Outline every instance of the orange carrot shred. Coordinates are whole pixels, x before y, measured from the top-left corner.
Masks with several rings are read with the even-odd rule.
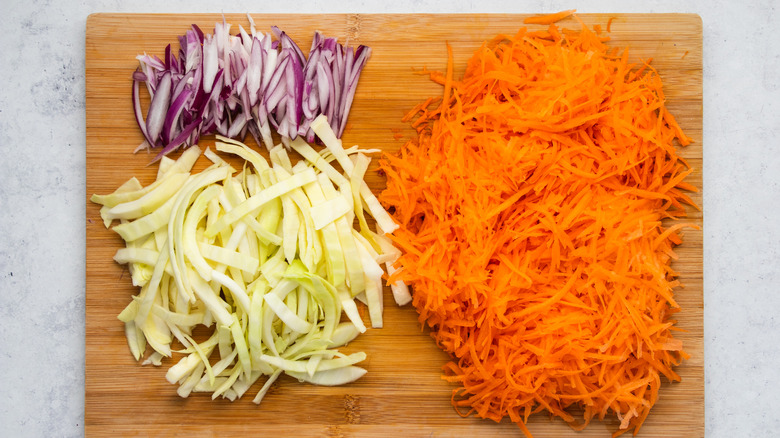
[[[424,70],[431,80],[442,85],[443,93],[417,104],[402,118],[418,132],[396,155],[385,154],[380,162],[388,183],[379,200],[391,210],[400,227],[391,237],[402,252],[390,281],[403,280],[413,288],[413,302],[423,326],[428,326],[437,345],[452,356],[441,377],[453,384],[452,403],[458,413],[499,421],[507,416],[530,438],[529,417],[545,410],[578,431],[611,412],[621,423],[613,436],[639,430],[659,396],[662,379],[681,380],[673,368],[689,357],[676,333],[674,314],[680,311],[673,292],[682,286],[670,264],[677,256],[673,249],[683,242],[683,228],[700,228],[695,223],[669,223],[686,216],[686,207],[698,208],[687,193],[698,189],[684,180],[694,171],[675,149],[691,142],[666,107],[660,75],[647,61],[630,64],[627,51],[606,45],[605,39],[583,25],[581,30],[558,29],[553,23],[574,13],[567,11],[526,19],[526,23],[550,24],[548,31],[519,30],[515,35],[499,35],[474,51],[461,78],[456,77],[452,49],[448,44],[446,72]]]
[[[573,15],[577,11],[574,9],[566,10],[555,13],[538,16],[530,17],[524,19],[524,24],[532,24],[549,25]]]

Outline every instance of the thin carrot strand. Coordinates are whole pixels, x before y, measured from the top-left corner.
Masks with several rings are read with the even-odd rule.
[[[571,10],[566,10],[555,13],[539,16],[529,17],[524,20],[524,24],[534,24],[549,25],[568,17],[576,12],[575,8]]]

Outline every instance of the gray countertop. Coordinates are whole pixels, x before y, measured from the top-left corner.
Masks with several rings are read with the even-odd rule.
[[[50,0],[3,0],[0,75],[0,269],[0,390],[0,423],[3,436],[83,436],[85,296],[85,94],[84,71],[86,18],[92,12],[329,12],[438,12],[533,13],[579,8],[579,12],[698,12],[704,23],[704,314],[706,433],[709,438],[775,436],[780,422],[780,373],[777,369],[780,353],[774,335],[780,327],[776,313],[780,307],[780,219],[780,140],[780,39],[777,35],[779,16],[775,0],[740,2],[718,0],[634,2],[604,0],[575,3],[559,1],[517,2],[506,0],[396,0],[290,1],[277,3],[233,1],[228,9],[222,4],[198,0],[164,2],[100,0],[54,2]]]

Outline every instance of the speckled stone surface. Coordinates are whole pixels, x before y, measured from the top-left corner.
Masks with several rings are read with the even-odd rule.
[[[86,17],[93,12],[449,12],[525,13],[555,11],[578,7],[580,12],[693,12],[702,16],[704,36],[704,273],[706,384],[706,436],[715,438],[775,436],[780,424],[780,352],[776,334],[780,329],[780,250],[780,140],[780,40],[776,33],[779,16],[775,0],[739,2],[721,0],[633,2],[604,0],[577,3],[558,1],[517,2],[506,0],[399,0],[391,2],[369,0],[261,2],[237,1],[229,5],[199,0],[161,2],[0,0],[0,19],[5,30],[0,36],[0,297],[0,435],[11,437],[83,436],[85,288],[85,119],[84,48]]]

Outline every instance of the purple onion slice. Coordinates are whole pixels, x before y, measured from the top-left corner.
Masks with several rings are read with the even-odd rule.
[[[170,72],[164,73],[152,98],[146,122],[146,127],[149,137],[156,140],[161,134],[166,114],[169,109],[172,83]]]
[[[251,18],[251,34],[239,26],[236,35],[230,35],[230,23],[216,23],[212,34],[204,34],[196,24],[178,37],[179,47],[177,52],[169,45],[165,47],[163,58],[144,54],[137,57],[141,67],[132,74],[132,95],[134,115],[148,147],[161,149],[159,157],[177,149],[195,144],[202,136],[216,133],[240,139],[249,134],[270,149],[274,144],[271,127],[275,128],[285,144],[300,134],[310,141],[315,140],[310,124],[317,117],[324,114],[339,137],[344,131],[360,74],[370,54],[369,47],[346,48],[334,38],[327,38],[316,32],[307,58],[289,35],[274,25],[269,33],[257,33]],[[139,89],[141,81],[145,84],[151,98],[145,117],[142,109]]]

